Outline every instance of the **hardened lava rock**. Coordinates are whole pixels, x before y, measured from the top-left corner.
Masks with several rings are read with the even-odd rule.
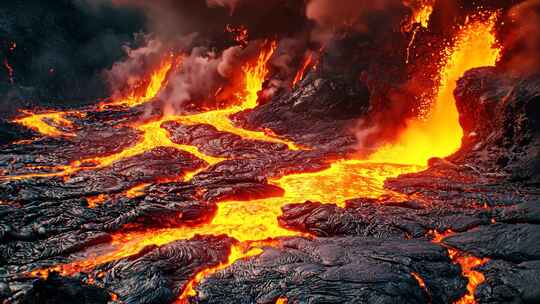
[[[459,82],[455,92],[457,108],[460,113],[460,122],[464,130],[464,137],[462,150],[450,159],[457,162],[467,162],[478,166],[487,171],[500,170],[518,180],[531,179],[538,182],[540,170],[540,76],[516,77],[495,68],[481,68],[468,71]]]
[[[335,237],[337,238],[301,239],[297,238],[284,241],[281,248],[268,248],[259,256],[237,262],[231,266],[208,277],[197,287],[198,295],[193,302],[200,303],[273,303],[279,298],[286,298],[291,303],[449,303],[458,298],[466,282],[460,275],[459,267],[451,263],[445,249],[438,245],[425,241],[409,241],[389,238],[385,240],[359,237]],[[415,277],[419,276],[425,285],[424,289]]]
[[[216,266],[221,263],[226,262],[233,240],[225,236],[197,236],[190,240],[177,241],[158,247],[145,249],[137,255],[115,261],[96,268],[93,272],[98,277],[98,283],[118,295],[120,301],[124,303],[171,303],[180,295],[190,279],[194,277],[197,273],[205,269]]]

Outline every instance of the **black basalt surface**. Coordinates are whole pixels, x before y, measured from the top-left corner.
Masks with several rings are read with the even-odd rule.
[[[198,272],[225,262],[235,240],[225,236],[200,236],[145,248],[137,254],[108,262],[69,276],[50,274],[47,279],[29,276],[30,271],[77,261],[106,248],[118,233],[145,232],[207,223],[218,210],[220,202],[231,199],[245,201],[281,196],[284,191],[270,181],[291,173],[320,171],[329,167],[329,163],[346,156],[356,143],[347,126],[365,114],[362,84],[343,93],[344,79],[318,79],[313,73],[292,94],[279,96],[252,111],[234,116],[236,124],[255,129],[268,128],[312,149],[293,151],[283,144],[244,139],[207,125],[185,125],[177,121],[163,124],[173,142],[198,148],[202,154],[228,159],[212,165],[187,152],[168,147],[159,147],[119,161],[110,166],[81,170],[68,177],[59,176],[10,179],[10,175],[55,172],[53,166],[66,165],[75,160],[116,153],[137,143],[143,136],[130,125],[135,122],[158,117],[158,112],[145,116],[144,109],[111,108],[99,111],[95,108],[86,109],[84,117],[72,115],[73,126],[65,131],[77,133],[75,137],[48,138],[2,146],[0,157],[0,299],[12,303],[106,303],[114,298],[123,303],[172,303]],[[466,293],[467,279],[448,253],[450,247],[464,255],[490,259],[487,263],[477,268],[486,278],[475,290],[477,303],[540,303],[540,194],[537,177],[539,77],[514,78],[490,69],[477,69],[466,74],[459,84],[456,95],[466,136],[462,149],[447,159],[431,159],[427,170],[386,180],[385,187],[399,195],[368,199],[359,194],[342,208],[331,202],[295,201],[284,207],[276,221],[289,230],[306,233],[305,237],[281,237],[275,246],[265,247],[262,254],[240,260],[204,278],[194,289],[199,293],[188,300],[192,303],[274,303],[282,297],[292,303],[453,303]],[[132,187],[146,185],[140,194],[131,197],[126,194]],[[100,194],[103,199],[93,207],[89,202]],[[436,232],[443,234],[442,240],[433,242]],[[191,172],[197,172],[189,181],[182,177]],[[296,102],[299,110],[285,111]],[[321,106],[328,110],[328,116],[320,115]],[[348,110],[353,106],[362,105],[355,113]]]

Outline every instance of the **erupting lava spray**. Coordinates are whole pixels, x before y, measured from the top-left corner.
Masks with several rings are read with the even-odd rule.
[[[385,162],[424,165],[429,158],[436,157],[445,157],[455,152],[460,148],[463,132],[459,122],[459,114],[456,107],[453,93],[456,87],[457,80],[468,70],[478,67],[493,66],[499,57],[500,49],[494,47],[496,41],[494,30],[498,14],[493,13],[484,21],[471,21],[462,27],[457,35],[453,46],[446,48],[444,56],[444,62],[440,74],[440,85],[429,115],[425,119],[419,118],[409,121],[407,127],[400,135],[396,142],[383,147],[371,156],[370,160],[376,162]]]

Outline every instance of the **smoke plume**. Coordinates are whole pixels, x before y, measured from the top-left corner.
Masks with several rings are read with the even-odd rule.
[[[503,43],[504,48],[503,67],[516,74],[525,75],[540,72],[540,0],[528,0],[517,5],[510,9],[507,15],[508,27],[504,32]]]

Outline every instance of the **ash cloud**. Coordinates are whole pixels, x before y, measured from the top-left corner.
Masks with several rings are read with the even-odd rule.
[[[365,32],[376,29],[370,22],[374,13],[381,12],[386,12],[404,7],[400,0],[375,0],[371,1],[341,0],[337,6],[335,1],[329,0],[312,0],[307,3],[306,10],[306,17],[316,22],[317,26],[313,33],[313,39],[317,41],[325,42],[332,38],[335,32],[343,30],[351,30],[361,32]]]
[[[0,95],[8,99],[15,95],[20,99],[29,100],[41,107],[72,107],[80,103],[96,102],[97,98],[104,97],[108,94],[107,85],[101,75],[101,71],[110,67],[123,57],[122,45],[134,45],[133,33],[144,29],[144,16],[133,9],[119,9],[105,2],[101,3],[77,0],[40,1],[36,0],[3,1],[0,7],[0,29],[1,59],[9,62],[13,69],[13,84],[11,84],[3,68],[0,74]],[[1,109],[2,117],[12,117],[17,114],[17,105],[3,105]],[[9,50],[11,43],[16,43],[16,48]]]
[[[529,0],[516,5],[509,10],[506,17],[507,25],[502,31],[502,41],[504,52],[502,60],[502,67],[517,75],[528,75],[540,72],[540,0]]]

